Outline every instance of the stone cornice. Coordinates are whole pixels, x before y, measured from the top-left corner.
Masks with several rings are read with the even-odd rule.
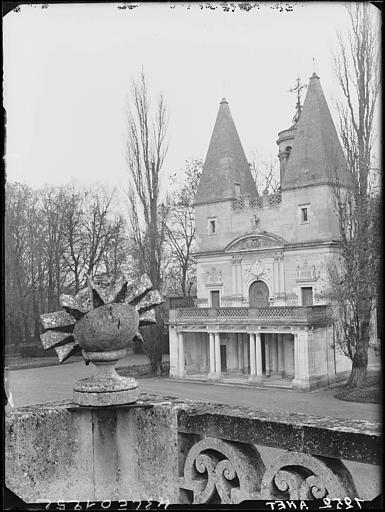
[[[334,247],[338,248],[340,245],[340,241],[336,240],[330,240],[326,241],[322,240],[310,240],[312,241],[300,242],[291,242],[287,243],[283,246],[278,247],[268,247],[257,249],[251,249],[238,251],[244,253],[249,253],[253,254],[257,252],[259,254],[265,252],[273,252],[279,249],[284,251],[291,251],[299,249],[323,248],[328,247]],[[196,252],[192,255],[195,257],[203,257],[224,256],[228,256],[233,253],[225,252],[225,248],[221,250],[207,251]]]

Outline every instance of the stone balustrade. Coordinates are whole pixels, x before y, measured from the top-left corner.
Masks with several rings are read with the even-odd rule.
[[[169,319],[170,323],[182,323],[187,321],[191,323],[203,321],[208,325],[220,322],[237,322],[237,326],[253,322],[264,323],[267,325],[287,325],[289,321],[291,325],[327,325],[330,321],[330,306],[321,305],[319,306],[282,306],[259,308],[226,307],[220,308],[179,308],[175,310],[170,310],[170,315]]]
[[[276,207],[280,205],[282,198],[281,193],[278,192],[273,194],[265,194],[260,196],[254,197],[243,197],[232,200],[232,211],[236,212],[248,209],[256,209]]]
[[[360,498],[373,499],[360,490],[361,476],[355,476],[354,464],[377,465],[381,462],[382,445],[380,424],[354,420],[344,420],[204,403],[142,394],[138,402],[130,406],[95,408],[80,407],[68,402],[40,405],[13,410],[6,414],[6,486],[28,503],[59,501],[151,500],[163,503],[209,503],[236,504],[246,500],[296,500]],[[272,450],[268,457],[261,455],[266,448]]]

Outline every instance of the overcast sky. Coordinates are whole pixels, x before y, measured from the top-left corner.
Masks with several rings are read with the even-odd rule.
[[[218,4],[212,3],[210,8],[196,4],[145,3],[133,9],[118,8],[119,4],[70,4],[42,6],[21,6],[20,11],[7,14],[3,21],[4,55],[4,99],[7,112],[7,178],[11,181],[23,181],[37,188],[46,183],[56,185],[63,184],[75,179],[80,185],[96,181],[119,187],[124,186],[127,174],[125,166],[125,107],[132,78],[137,77],[143,65],[154,100],[162,90],[170,109],[169,150],[164,169],[164,177],[182,169],[187,158],[205,158],[221,97],[226,96],[248,159],[256,152],[264,159],[277,154],[277,133],[291,125],[296,99],[288,90],[293,86],[298,75],[306,82],[314,70],[318,74],[333,116],[336,86],[332,51],[337,48],[336,31],[347,32],[348,15],[342,2],[265,4],[246,12],[237,7],[234,12],[227,12]]]

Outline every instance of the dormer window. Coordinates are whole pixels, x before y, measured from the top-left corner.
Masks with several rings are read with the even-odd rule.
[[[208,220],[208,231],[209,235],[213,235],[216,234],[217,230],[217,219],[215,218],[211,218],[209,219]]]
[[[235,191],[235,197],[240,197],[241,193],[241,187],[239,183],[234,183]]]

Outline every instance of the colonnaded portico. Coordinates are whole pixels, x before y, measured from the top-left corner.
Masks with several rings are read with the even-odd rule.
[[[182,308],[170,312],[170,376],[178,379],[205,380],[212,382],[237,382],[252,385],[277,385],[307,390],[323,384],[329,384],[335,380],[336,363],[331,344],[325,343],[325,337],[332,337],[332,330],[328,327],[326,307],[317,306],[313,308],[287,307],[279,308],[256,308]],[[291,315],[291,324],[284,319]],[[279,309],[280,317],[272,313]],[[316,366],[314,354],[318,356]],[[309,309],[314,311],[311,317]],[[258,316],[260,322],[255,322]],[[204,318],[205,325],[201,325]],[[218,319],[223,320],[217,324]]]
[[[294,339],[298,334],[254,332],[249,332],[203,331],[177,330],[177,342],[173,352],[175,360],[171,362],[170,375],[174,377],[184,377],[197,374],[207,375],[208,380],[219,380],[231,376],[235,377],[242,376],[251,382],[262,383],[266,377],[277,376],[291,380],[296,373],[293,366],[294,360]],[[185,345],[192,341],[188,337],[192,331],[196,340],[197,333],[201,335],[200,342],[206,351],[206,357],[200,359],[200,368],[189,369],[190,365],[186,363],[186,350]],[[205,367],[208,372],[202,372]],[[191,347],[187,346],[187,351]]]

